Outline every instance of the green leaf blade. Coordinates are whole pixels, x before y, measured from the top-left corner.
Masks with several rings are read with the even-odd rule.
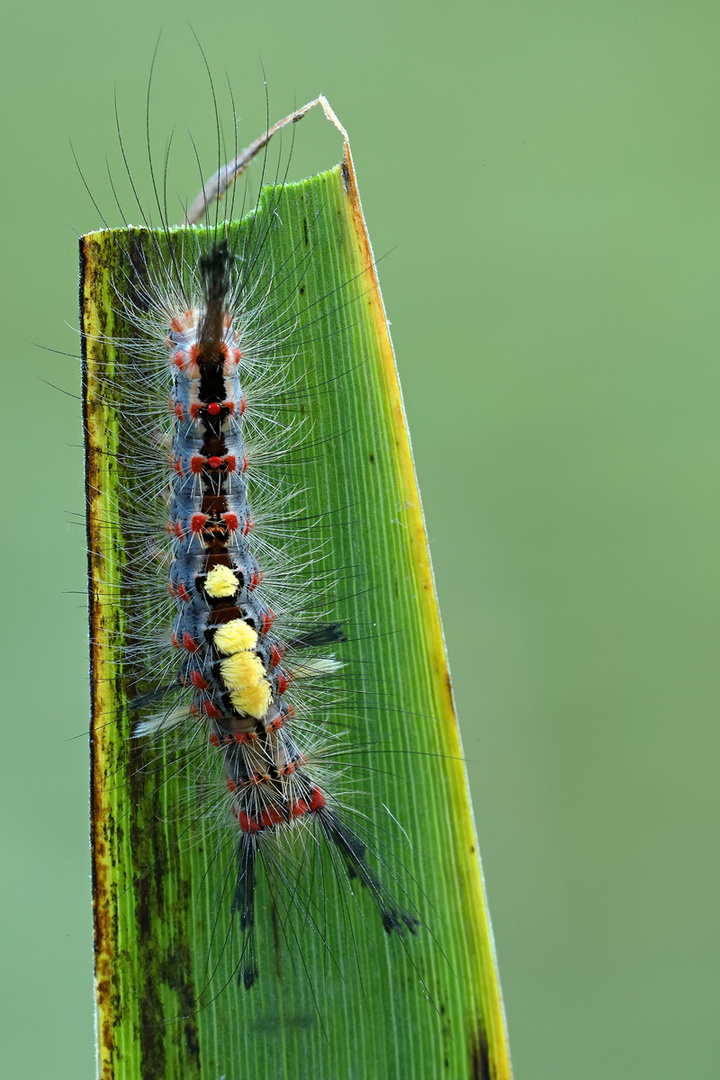
[[[213,861],[213,829],[188,815],[189,790],[168,747],[161,776],[147,765],[148,748],[130,738],[127,672],[117,648],[129,625],[125,565],[131,539],[123,533],[123,503],[132,485],[122,473],[132,446],[122,445],[123,369],[107,384],[113,351],[107,340],[126,334],[114,295],[128,271],[127,252],[137,243],[149,261],[165,248],[168,238],[143,232],[99,233],[83,239],[84,303],[87,358],[86,401],[94,675],[93,795],[96,931],[101,1077],[220,1077],[400,1077],[510,1077],[503,1013],[425,532],[390,341],[349,160],[343,166],[308,181],[263,192],[257,218],[230,225],[230,239],[243,251],[260,221],[269,236],[256,267],[263,282],[283,272],[297,277],[288,293],[296,304],[287,382],[303,379],[302,405],[310,432],[286,458],[289,475],[302,478],[309,518],[317,521],[324,566],[336,582],[332,616],[349,630],[348,677],[361,707],[335,721],[346,730],[347,802],[358,801],[389,887],[423,921],[416,937],[385,936],[367,890],[349,889],[330,853],[317,874],[325,892],[323,918],[274,911],[266,882],[258,884],[260,982],[249,992],[233,985],[236,943],[211,961],[220,965],[207,990],[213,934],[226,934],[227,910],[218,905],[218,866]]]

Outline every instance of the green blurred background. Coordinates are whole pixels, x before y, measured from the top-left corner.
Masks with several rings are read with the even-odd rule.
[[[76,234],[100,223],[73,165],[69,137],[104,210],[119,224],[106,184],[105,157],[119,173],[112,98],[116,86],[128,154],[143,187],[144,100],[153,47],[162,27],[153,110],[157,151],[173,127],[191,129],[205,156],[213,151],[212,115],[207,77],[187,20],[201,39],[222,96],[225,69],[231,77],[246,142],[264,128],[264,68],[273,119],[323,90],[349,129],[395,342],[427,517],[491,903],[517,1080],[708,1077],[717,1069],[719,951],[717,825],[720,438],[718,146],[720,10],[716,2],[466,2],[256,3],[69,2],[9,9],[3,16],[3,299],[8,327],[2,360],[5,412],[2,648],[6,702],[0,769],[2,868],[0,1043],[5,1076],[77,1080],[93,1076],[89,860],[87,847],[86,648],[83,532],[73,519],[83,508],[80,436],[77,361],[36,346],[75,354]],[[336,162],[339,143],[316,117],[296,128],[294,176]],[[174,175],[183,196],[197,185],[190,158]]]

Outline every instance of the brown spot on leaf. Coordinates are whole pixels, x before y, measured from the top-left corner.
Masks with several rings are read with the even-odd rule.
[[[491,1080],[489,1053],[487,1039],[483,1028],[482,1021],[478,1021],[477,1031],[472,1033],[470,1045],[470,1080]]]

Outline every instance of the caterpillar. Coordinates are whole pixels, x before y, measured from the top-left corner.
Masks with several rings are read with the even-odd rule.
[[[339,623],[313,625],[293,636],[286,625],[302,613],[285,609],[278,624],[272,598],[262,594],[263,568],[253,541],[252,481],[246,449],[245,417],[248,406],[243,380],[243,358],[252,347],[246,330],[254,315],[246,310],[241,260],[218,235],[201,247],[190,274],[199,291],[163,304],[171,388],[168,410],[172,419],[168,489],[169,593],[175,606],[171,646],[180,653],[176,680],[192,700],[135,725],[136,737],[177,724],[201,722],[225,772],[230,814],[237,822],[237,867],[232,905],[243,939],[238,977],[248,990],[259,975],[255,944],[255,882],[259,864],[266,863],[265,846],[296,841],[294,834],[303,829],[311,843],[325,842],[338,852],[350,879],[356,879],[374,897],[385,932],[415,931],[418,920],[393,904],[369,863],[365,844],[333,806],[331,794],[316,780],[296,727],[321,730],[322,721],[297,693],[297,707],[287,698],[291,680],[296,684],[337,671],[341,665],[333,658],[314,655],[320,648],[345,639]],[[305,568],[306,579],[315,575],[312,566]]]
[[[254,211],[242,242],[223,221],[161,240],[150,230],[130,230],[120,241],[120,270],[107,268],[114,294],[108,326],[98,333],[85,310],[85,342],[108,356],[94,371],[100,395],[112,403],[118,426],[116,456],[122,467],[117,512],[125,542],[118,591],[127,611],[127,644],[118,659],[130,686],[131,741],[139,775],[152,769],[154,759],[142,760],[143,744],[160,747],[156,760],[186,775],[184,833],[194,832],[198,816],[213,817],[219,835],[214,858],[221,884],[215,893],[229,910],[230,928],[217,933],[220,951],[229,950],[234,981],[248,991],[260,980],[256,909],[261,878],[288,936],[322,935],[322,848],[327,849],[333,871],[358,905],[353,886],[373,899],[383,931],[399,937],[418,932],[420,917],[393,897],[379,871],[388,858],[377,852],[348,817],[348,796],[335,790],[343,781],[343,769],[332,769],[346,736],[330,733],[338,706],[322,687],[344,670],[332,650],[347,640],[346,626],[322,612],[336,582],[324,580],[320,519],[303,525],[302,485],[294,489],[284,474],[283,450],[310,442],[302,421],[277,409],[293,358],[291,339],[299,317],[292,303],[303,286],[313,254],[312,217],[305,227],[306,251],[294,251],[279,269],[266,255],[268,237],[279,216],[284,186],[281,182]],[[308,105],[268,131],[209,182],[187,214],[188,221],[204,215],[279,127],[304,116]],[[273,460],[275,476],[269,484],[258,477],[263,454]],[[152,851],[146,875],[166,853]],[[279,547],[270,539],[273,523],[282,536]],[[295,907],[305,927],[291,925]],[[114,336],[115,323],[126,326],[122,337]],[[195,799],[212,809],[192,807]],[[91,549],[99,544],[90,529]]]

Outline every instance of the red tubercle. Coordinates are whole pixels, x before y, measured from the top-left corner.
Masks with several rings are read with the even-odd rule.
[[[184,409],[182,403],[178,402],[175,406],[174,411],[176,417],[180,420],[184,420]]]
[[[239,824],[242,831],[248,833],[261,830],[262,826],[253,819],[248,817],[243,811],[238,811],[237,814]]]
[[[299,817],[306,813],[318,811],[326,805],[326,800],[323,794],[319,788],[316,786],[312,789],[311,798],[309,803],[302,799],[299,799],[291,805],[290,812],[293,817]]]
[[[185,584],[181,581],[177,588],[177,595],[182,601],[188,602],[192,599],[186,588]]]
[[[190,466],[191,472],[195,475],[200,475],[204,469],[205,459],[202,455],[193,455],[190,462]]]
[[[174,597],[175,593],[174,587],[172,582],[170,579],[168,582],[168,592],[171,597]]]
[[[242,394],[239,401],[238,405],[238,409],[240,416],[244,415],[247,406],[246,401],[244,394]],[[232,403],[233,409],[234,407],[234,403]]]
[[[200,690],[208,690],[211,684],[207,681],[199,670],[193,670],[190,675],[189,680],[192,686]]]
[[[198,534],[202,532],[209,520],[209,516],[199,512],[192,515],[190,522],[190,526],[192,534]]]
[[[204,699],[202,707],[204,715],[210,719],[216,720],[221,718],[222,714],[221,710],[209,699]]]
[[[240,349],[234,347],[233,352],[233,358],[235,363],[238,364],[242,358],[242,354]]]
[[[181,477],[184,475],[183,465],[181,459],[176,459],[173,466],[177,474]]]
[[[310,811],[316,811],[323,808],[326,804],[326,800],[320,789],[317,786],[313,789],[311,802],[309,807]]]
[[[272,807],[262,812],[260,819],[261,824],[265,827],[270,827],[279,823],[285,819],[282,814],[276,807]]]
[[[308,804],[303,799],[299,799],[291,805],[290,810],[291,816],[298,817],[308,812],[309,808]]]
[[[227,455],[225,459],[226,468],[228,473],[235,472],[237,464],[236,456],[232,455]]]
[[[184,533],[181,522],[178,519],[174,524],[174,533],[178,539],[183,539],[185,534]]]
[[[248,584],[248,590],[253,591],[257,586],[259,582],[258,573],[254,572]]]
[[[276,682],[278,696],[282,696],[287,690],[291,676],[287,673],[282,671],[277,674],[277,684]]]
[[[277,645],[273,644],[270,651],[270,664],[272,668],[276,667],[280,662],[282,658],[283,654]]]
[[[207,463],[210,468],[214,470],[220,469],[223,463],[222,458],[216,456],[212,456],[207,459]]]
[[[243,456],[241,469],[241,473],[243,473],[243,474],[247,471],[248,465],[248,460],[246,456]]]
[[[246,732],[235,732],[232,737],[233,741],[239,744],[245,744],[255,740],[259,737],[255,731],[250,731]]]
[[[184,364],[184,359],[183,352],[179,349],[175,354],[173,358],[173,363],[177,368],[182,369]]]
[[[236,514],[232,512],[222,513],[221,517],[230,532],[236,532],[239,527],[239,520]]]
[[[243,527],[243,536],[247,536],[254,527],[254,518],[250,517],[246,518]]]
[[[262,614],[260,629],[262,634],[267,634],[273,622],[275,615],[274,611],[269,608]]]
[[[190,705],[190,712],[193,717],[197,718],[201,715],[199,710],[194,702]]]
[[[174,647],[178,649],[182,648],[182,647],[174,631],[173,631],[171,640]]]
[[[196,422],[200,417],[202,407],[198,402],[193,402],[190,406],[190,415],[192,420]]]
[[[207,408],[208,414],[212,416],[216,416],[220,413],[221,409],[221,405],[217,402],[213,402],[209,404],[208,403]]]
[[[282,714],[276,716],[273,720],[266,724],[264,729],[266,734],[270,734],[274,733],[284,726],[285,721]]]
[[[209,741],[212,746],[216,747],[220,747],[220,740],[215,732],[211,732],[209,736]]]
[[[227,778],[226,783],[229,791],[234,793],[237,789],[237,786],[231,778]]]
[[[190,348],[189,353],[191,363],[197,364],[198,357],[200,353],[200,349],[198,344],[194,343]]]
[[[291,719],[295,717],[295,710],[294,706],[286,702],[284,706],[284,711],[285,711],[288,719]]]
[[[196,653],[200,650],[200,646],[195,641],[189,632],[186,631],[183,635],[182,646],[185,650],[191,653]]]

